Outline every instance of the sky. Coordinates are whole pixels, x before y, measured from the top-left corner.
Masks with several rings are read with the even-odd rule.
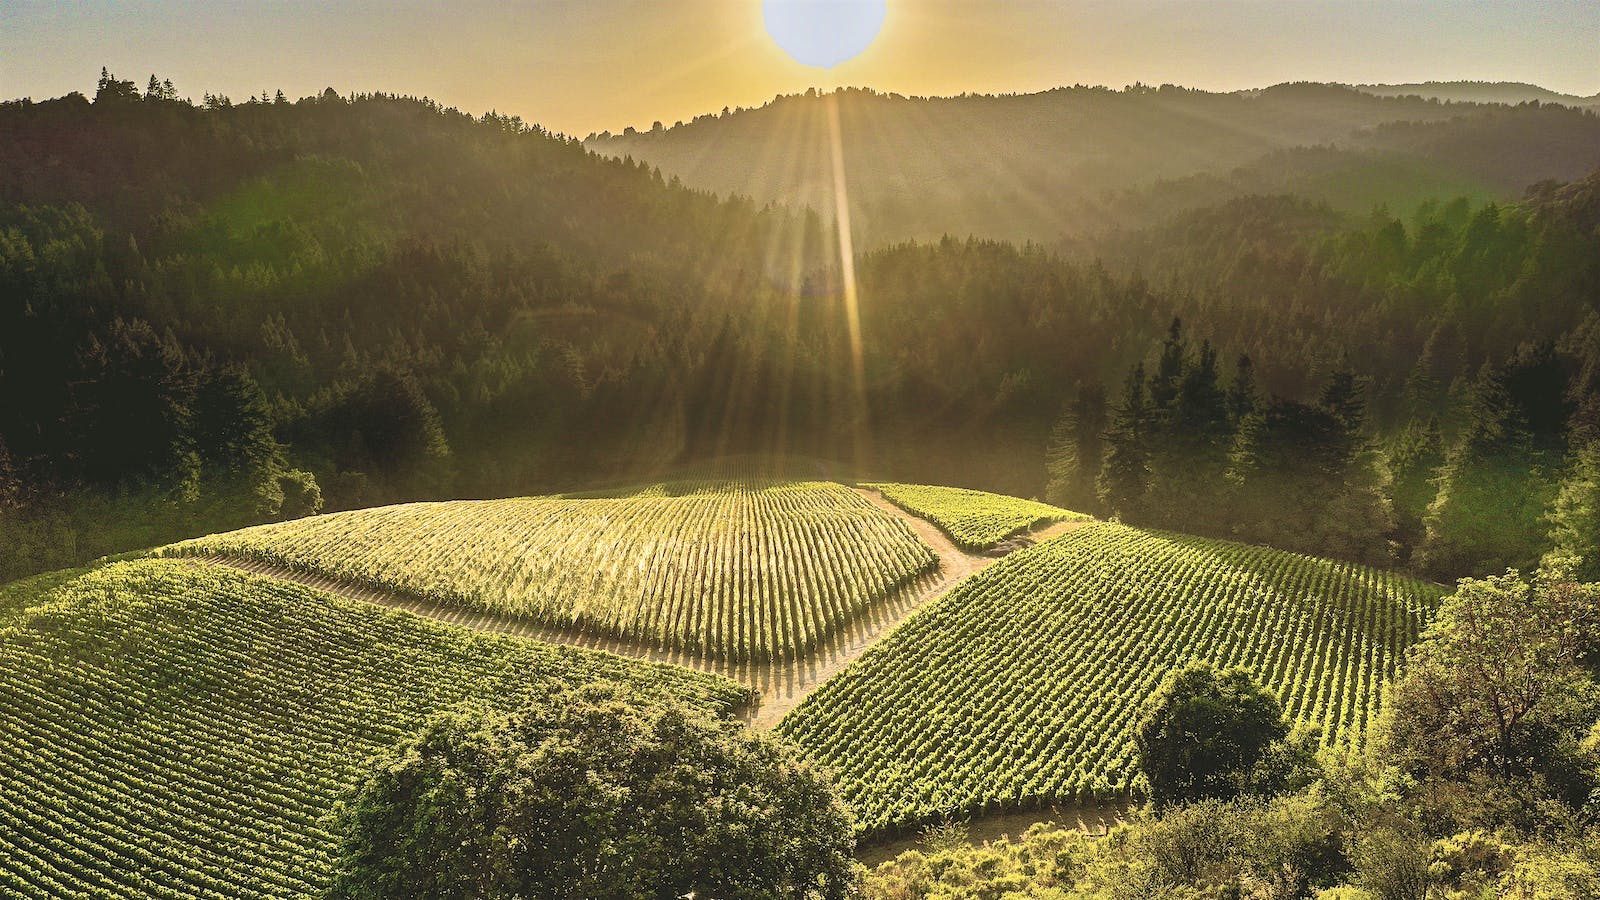
[[[829,70],[797,63],[767,32],[761,0],[460,0],[447,4],[397,0],[0,0],[0,99],[53,97],[74,90],[92,94],[101,66],[142,86],[153,72],[173,81],[182,97],[222,92],[237,100],[280,89],[293,98],[325,89],[425,95],[475,114],[494,109],[572,135],[673,122],[727,107],[758,106],[778,94],[851,85],[911,95],[1033,91],[1073,84],[1173,83],[1212,90],[1233,90],[1301,80],[1366,83],[1461,79],[1528,82],[1584,96],[1600,93],[1600,0],[888,0],[881,30],[861,54]]]

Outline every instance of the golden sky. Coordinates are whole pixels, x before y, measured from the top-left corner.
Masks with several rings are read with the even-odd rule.
[[[90,92],[102,64],[142,85],[152,72],[171,78],[183,94],[226,93],[238,100],[265,90],[300,96],[325,88],[423,94],[474,113],[496,108],[571,134],[675,121],[728,106],[759,105],[776,94],[853,84],[910,94],[1030,91],[1066,84],[1176,83],[1214,90],[1232,90],[1294,80],[1381,82],[1466,79],[1527,81],[1569,93],[1600,93],[1600,3],[1584,0],[891,0],[882,33],[862,55],[829,71],[806,67],[789,58],[766,34],[759,0],[469,0],[448,4],[395,0],[87,0],[72,2],[0,2],[0,98],[56,96],[71,90]]]

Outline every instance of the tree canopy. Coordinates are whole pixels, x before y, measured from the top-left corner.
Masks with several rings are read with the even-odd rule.
[[[512,897],[675,898],[690,895],[747,900],[759,898],[846,898],[853,882],[851,818],[826,781],[773,738],[674,704],[640,705],[620,687],[601,683],[560,693],[505,716],[474,707],[442,713],[370,766],[362,787],[337,811],[343,835],[334,896],[353,898],[508,898]]]

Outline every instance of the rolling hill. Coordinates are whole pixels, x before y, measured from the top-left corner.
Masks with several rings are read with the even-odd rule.
[[[1600,120],[1577,109],[1454,105],[1408,96],[1385,97],[1339,85],[1285,84],[1259,90],[1218,94],[1175,87],[1061,88],[1036,94],[923,98],[856,90],[780,97],[762,107],[706,116],[662,130],[590,136],[584,146],[603,154],[646,162],[694,187],[831,211],[834,200],[830,119],[838,120],[857,248],[952,234],[1046,243],[1160,220],[1177,212],[1251,193],[1296,193],[1362,214],[1375,203],[1406,204],[1465,193],[1512,200],[1540,179],[1577,179],[1600,163]],[[1165,190],[1163,184],[1201,178],[1206,190]],[[1321,155],[1312,166],[1285,151],[1312,148]],[[1129,191],[1149,191],[1141,205],[1129,206],[1120,196]]]
[[[1600,94],[1588,97],[1558,92],[1533,84],[1513,82],[1451,81],[1432,81],[1419,83],[1393,84],[1363,84],[1351,85],[1355,90],[1383,97],[1413,96],[1449,102],[1466,103],[1491,103],[1511,105],[1530,102],[1559,104],[1578,107],[1600,106]]]
[[[821,482],[675,482],[615,497],[539,498],[413,504],[349,512],[257,527],[177,544],[162,551],[171,554],[206,554],[263,562],[425,600],[583,633],[596,632],[634,643],[727,660],[791,660],[805,654],[844,625],[937,563],[932,553],[905,524],[841,485]]]
[[[52,586],[48,579],[9,593],[0,612],[0,845],[0,897],[319,897],[329,876],[336,843],[326,816],[357,780],[368,757],[415,729],[427,715],[465,701],[508,709],[554,686],[604,678],[624,682],[642,696],[675,696],[724,714],[750,701],[749,691],[727,680],[674,667],[640,663],[601,653],[485,635],[196,561],[145,560],[115,564]]]
[[[160,550],[180,558],[142,558],[0,586],[0,741],[0,768],[21,774],[0,788],[0,896],[303,896],[317,893],[333,853],[325,814],[354,780],[361,761],[436,711],[467,700],[508,707],[552,684],[608,678],[725,713],[754,708],[756,686],[783,699],[765,721],[836,777],[863,833],[873,838],[928,822],[1057,804],[1116,804],[1137,793],[1128,732],[1134,712],[1167,671],[1194,658],[1252,668],[1281,698],[1293,721],[1321,728],[1321,744],[1336,751],[1359,748],[1403,657],[1444,590],[1395,574],[1269,549],[1097,522],[1036,502],[954,488],[875,483],[883,501],[832,482],[725,480],[668,481],[577,496],[417,504],[322,516],[200,539]],[[494,619],[529,611],[558,620],[609,615],[634,637],[751,652],[803,637],[793,626],[844,622],[890,583],[897,564],[917,573],[933,555],[888,504],[891,498],[935,527],[979,548],[1046,521],[1072,522],[1072,531],[993,561],[937,541],[945,581],[852,639],[865,645],[784,668],[793,697],[741,666],[726,669],[747,682],[535,640],[484,634],[292,582],[287,567],[253,575],[188,554],[230,554],[489,611]]]
[[[1009,556],[922,610],[800,704],[778,727],[816,762],[834,772],[862,830],[878,832],[1038,805],[1112,802],[1134,794],[1133,717],[1167,672],[1194,659],[1249,668],[1280,697],[1292,721],[1321,728],[1321,744],[1331,748],[1357,748],[1381,707],[1383,691],[1444,591],[1410,577],[1257,547],[1097,523]]]

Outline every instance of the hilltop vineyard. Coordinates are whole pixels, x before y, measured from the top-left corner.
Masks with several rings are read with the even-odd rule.
[[[1091,517],[1035,501],[961,488],[883,483],[862,485],[878,491],[883,497],[911,513],[934,523],[962,548],[968,550],[987,549],[1015,535],[1046,524],[1064,521],[1087,521]]]
[[[555,686],[604,679],[622,681],[644,698],[675,696],[719,712],[749,702],[749,691],[727,680],[674,667],[630,661],[606,654],[480,634],[303,587],[192,561],[147,560],[111,566],[45,592],[0,618],[0,897],[246,898],[322,896],[337,846],[325,815],[358,780],[364,760],[420,726],[426,716],[460,701],[486,702],[508,709]]]
[[[255,560],[434,602],[655,647],[738,661],[794,658],[805,653],[859,613],[937,563],[934,556],[905,523],[837,483],[741,482],[668,484],[620,497],[540,498],[412,504],[342,513],[248,529],[174,545],[169,554],[209,554]]]
[[[780,726],[813,760],[835,772],[862,828],[871,831],[1047,803],[1118,801],[1136,793],[1132,729],[1137,711],[1168,671],[1192,659],[1247,667],[1280,696],[1292,721],[1321,727],[1324,746],[1357,748],[1381,705],[1382,691],[1443,594],[1443,589],[1383,571],[1251,546],[1097,523],[1010,556],[920,612],[801,704]]]

